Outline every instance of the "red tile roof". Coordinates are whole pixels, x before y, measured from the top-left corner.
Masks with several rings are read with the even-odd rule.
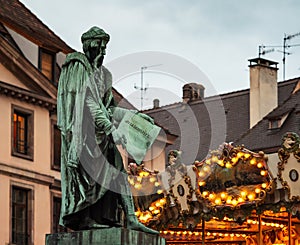
[[[28,9],[22,3],[17,0],[0,0],[0,21],[6,26],[18,33],[22,35],[29,40],[38,45],[45,48],[55,51],[61,51],[67,53],[75,51],[70,47],[62,40],[52,31]]]

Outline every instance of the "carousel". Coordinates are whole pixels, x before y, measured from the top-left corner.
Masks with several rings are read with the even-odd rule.
[[[239,245],[243,244],[264,245],[297,245],[300,241],[300,182],[299,178],[300,164],[300,143],[299,136],[294,133],[286,133],[283,138],[281,147],[278,152],[277,174],[272,174],[269,168],[267,155],[263,152],[253,152],[242,146],[236,146],[226,143],[222,144],[217,150],[211,151],[208,157],[201,161],[196,161],[191,165],[186,165],[181,162],[181,152],[175,150],[170,152],[168,156],[168,166],[164,172],[146,170],[143,165],[129,164],[128,170],[129,174],[128,179],[133,192],[136,209],[136,215],[140,221],[149,227],[160,230],[161,236],[165,237],[168,244],[208,244]]]

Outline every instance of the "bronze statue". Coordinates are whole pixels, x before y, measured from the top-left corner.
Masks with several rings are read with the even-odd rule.
[[[122,159],[116,144],[126,145],[126,138],[116,130],[115,122],[120,122],[127,110],[117,107],[112,94],[112,77],[110,72],[102,65],[107,43],[111,37],[101,29],[97,27],[93,27],[81,36],[84,54],[79,52],[75,52],[68,55],[63,66],[59,82],[57,107],[58,115],[58,125],[61,131],[62,140],[61,163],[62,203],[60,223],[64,226],[76,230],[121,226],[120,220],[120,205],[126,215],[126,228],[156,234],[157,232],[139,223],[135,215],[133,201]],[[153,120],[144,114],[139,114],[153,124]]]

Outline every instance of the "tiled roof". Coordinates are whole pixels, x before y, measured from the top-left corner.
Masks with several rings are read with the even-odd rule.
[[[62,40],[52,31],[28,9],[22,3],[17,0],[0,0],[0,22],[11,29],[27,38],[29,40],[42,47],[50,49],[54,51],[61,51],[65,53],[68,53],[74,50],[70,47]]]
[[[4,24],[0,23],[0,35],[4,37],[13,47],[21,53],[22,53],[22,52],[16,43],[7,30],[3,25]]]
[[[290,95],[290,97],[283,103],[276,108],[265,117],[256,125],[251,129],[245,132],[235,143],[238,144],[244,144],[248,148],[255,151],[259,150],[263,150],[267,153],[272,153],[277,152],[283,142],[281,140],[283,135],[287,132],[294,132],[300,135],[300,90],[295,93]],[[274,120],[284,118],[282,117],[287,116],[282,125],[278,128],[269,128],[270,120]]]
[[[182,159],[184,163],[189,164],[196,160],[202,160],[210,150],[217,149],[219,145],[225,141],[230,142],[240,138],[242,134],[248,131],[250,126],[249,111],[249,89],[237,91],[216,96],[209,97],[191,102],[186,105],[181,102],[155,109],[151,109],[144,112],[154,118],[156,122],[168,129],[172,133],[179,136],[174,145],[168,146],[166,152],[172,149],[179,149],[183,151]],[[298,79],[294,79],[278,83],[278,105],[284,103],[289,97],[297,83]],[[215,114],[213,110],[225,110],[226,119],[223,120],[218,118],[211,120]],[[252,143],[248,146],[248,140],[245,139],[244,144],[251,150]],[[190,107],[192,113],[187,113]],[[221,106],[218,97],[222,102]],[[209,107],[210,115],[207,109]]]
[[[114,88],[112,88],[112,90],[113,96],[115,101],[118,105],[119,106],[123,108],[130,109],[136,109],[127,99],[122,96],[122,94],[121,94]]]

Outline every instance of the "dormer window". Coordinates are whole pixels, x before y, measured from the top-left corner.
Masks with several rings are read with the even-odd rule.
[[[281,124],[281,120],[279,119],[270,119],[269,122],[269,129],[275,129],[280,128]]]
[[[277,129],[281,127],[283,125],[289,114],[290,113],[286,113],[286,114],[280,117],[273,118],[269,118],[269,129]]]
[[[55,53],[52,52],[48,50],[41,48],[39,50],[39,68],[42,73],[52,82],[55,82],[55,69],[56,57]]]

